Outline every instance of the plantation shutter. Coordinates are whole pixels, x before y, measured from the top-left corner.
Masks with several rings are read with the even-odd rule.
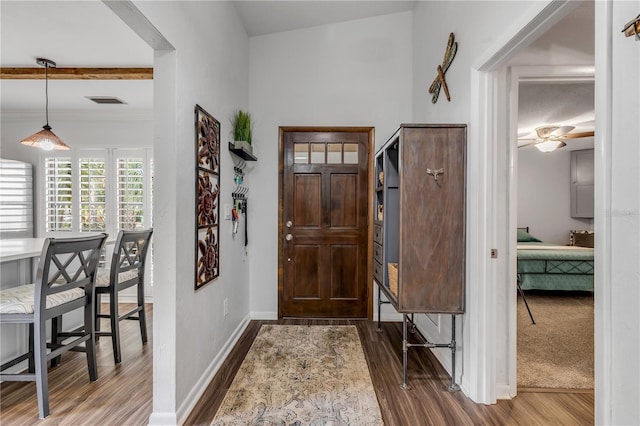
[[[106,224],[107,217],[106,206],[106,189],[105,158],[79,158],[79,165],[80,227],[80,231],[84,232],[99,231],[105,231],[107,227]]]
[[[71,158],[61,157],[49,157],[45,159],[45,232],[72,231],[72,162]]]
[[[144,158],[117,158],[117,230],[127,230],[144,229]]]
[[[33,191],[32,164],[17,161],[0,159],[0,235],[5,238],[24,237],[33,237]]]

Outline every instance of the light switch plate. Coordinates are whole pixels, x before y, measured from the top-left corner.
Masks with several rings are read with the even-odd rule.
[[[225,204],[224,207],[224,213],[223,218],[226,220],[230,220],[231,218],[231,207],[229,204]]]

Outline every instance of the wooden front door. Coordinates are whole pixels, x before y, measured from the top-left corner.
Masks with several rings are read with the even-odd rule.
[[[368,264],[369,230],[369,184],[370,156],[373,140],[373,128],[346,128],[330,129],[280,128],[281,160],[281,203],[279,231],[279,275],[279,317],[348,318],[365,318],[370,316],[371,279]]]

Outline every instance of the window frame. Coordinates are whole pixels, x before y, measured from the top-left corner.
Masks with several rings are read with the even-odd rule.
[[[39,190],[37,196],[38,201],[36,225],[37,235],[45,237],[68,237],[100,232],[107,232],[111,238],[115,238],[119,231],[117,227],[118,202],[117,173],[117,159],[122,158],[141,158],[143,163],[143,229],[152,227],[152,164],[152,148],[73,148],[68,151],[54,151],[41,153],[39,162],[42,171],[39,175],[38,184]],[[72,176],[72,223],[70,231],[55,231],[47,232],[46,227],[47,202],[46,195],[46,159],[53,157],[71,158]],[[80,225],[80,160],[87,158],[104,158],[105,164],[106,189],[105,212],[105,231],[82,231]]]

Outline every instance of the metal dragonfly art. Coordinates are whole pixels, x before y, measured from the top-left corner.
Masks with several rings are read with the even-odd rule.
[[[433,105],[437,102],[440,92],[441,87],[444,91],[448,101],[452,100],[451,99],[448,87],[445,78],[445,74],[450,66],[457,52],[457,42],[454,41],[454,34],[450,33],[446,50],[444,55],[444,59],[442,65],[438,65],[437,70],[437,75],[429,88],[429,93],[432,93],[432,101]]]

